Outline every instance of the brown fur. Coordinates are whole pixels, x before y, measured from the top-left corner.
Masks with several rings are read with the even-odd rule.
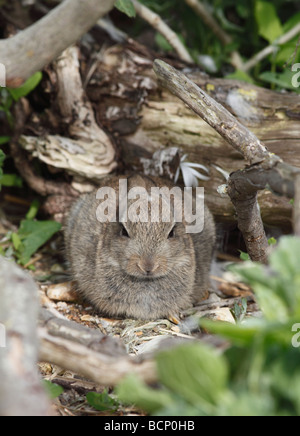
[[[201,233],[193,235],[185,232],[185,222],[177,223],[171,238],[169,235],[174,223],[134,223],[129,221],[123,225],[118,222],[99,223],[96,217],[96,210],[100,203],[94,192],[83,196],[72,207],[65,226],[65,237],[67,257],[70,262],[73,278],[77,283],[79,293],[94,305],[100,313],[112,316],[122,316],[143,319],[153,319],[174,316],[194,303],[207,297],[210,285],[209,274],[215,240],[215,230],[212,215],[205,208],[205,227]],[[143,186],[150,192],[150,187],[175,186],[166,180],[138,175],[128,177],[128,189],[134,186]],[[103,180],[102,186],[109,186],[115,189],[118,197],[119,177],[109,177]]]

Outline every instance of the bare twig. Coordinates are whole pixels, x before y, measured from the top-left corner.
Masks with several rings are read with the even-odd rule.
[[[65,49],[77,41],[83,35],[103,16],[113,8],[115,0],[85,0],[84,2],[79,0],[65,0],[51,12],[30,27],[11,38],[0,41],[0,62],[6,66],[7,86],[14,87],[18,87],[28,78],[37,71],[41,70],[52,61]]]
[[[219,25],[218,23],[203,4],[200,0],[185,0],[188,5],[200,16],[203,21],[212,31],[221,42],[224,46],[232,43],[232,37],[225,32]],[[242,69],[243,62],[240,55],[236,50],[231,53],[231,62],[234,67],[238,69]]]
[[[175,50],[180,58],[182,60],[188,63],[193,63],[193,60],[187,50],[181,42],[176,34],[160,17],[160,16],[155,13],[145,6],[140,3],[136,0],[132,0],[136,11],[138,15],[146,21],[161,34],[165,37],[170,44]]]
[[[300,33],[300,23],[296,25],[286,33],[273,42],[273,43],[262,50],[250,59],[242,66],[242,70],[244,71],[248,71],[256,65],[256,64],[269,55],[276,52],[278,50],[278,46],[282,45],[289,41],[294,37]]]

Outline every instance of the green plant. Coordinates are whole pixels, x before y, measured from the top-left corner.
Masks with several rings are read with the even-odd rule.
[[[0,244],[0,254],[4,255],[7,257],[14,257],[18,262],[20,264],[24,266],[28,264],[32,256],[56,233],[61,229],[61,224],[55,221],[39,221],[35,219],[38,212],[39,206],[38,202],[34,201],[25,219],[21,221],[19,228],[17,232],[9,232]]]
[[[223,354],[209,346],[201,343],[194,343],[159,353],[156,360],[160,385],[157,389],[150,388],[133,376],[126,379],[118,386],[117,392],[121,401],[133,403],[156,415],[273,415],[300,415],[300,354],[299,350],[300,310],[300,238],[283,236],[270,256],[270,266],[266,267],[252,262],[247,262],[233,268],[243,280],[252,286],[263,314],[263,318],[247,318],[236,325],[203,319],[199,323],[211,332],[230,340],[231,345]]]
[[[64,391],[64,389],[60,386],[47,380],[43,380],[43,386],[49,398],[52,400],[60,396]]]
[[[11,187],[22,187],[23,183],[23,182],[22,178],[15,174],[4,174],[3,171],[3,167],[6,156],[2,150],[0,148],[0,191],[2,187],[2,186]],[[2,144],[9,141],[10,137],[2,137]],[[0,146],[1,144],[1,137],[0,139]]]
[[[21,87],[17,88],[5,88],[1,89],[0,94],[0,111],[3,111],[5,114],[8,122],[11,127],[13,127],[13,117],[11,111],[12,106],[13,102],[16,102],[30,94],[38,85],[42,79],[42,72],[37,72],[26,81]],[[8,138],[4,136],[5,142],[8,142]],[[1,146],[1,139],[0,144]]]
[[[89,404],[90,405],[95,409],[99,411],[110,411],[112,412],[117,410],[119,406],[119,402],[113,398],[109,395],[107,389],[106,389],[101,393],[91,392],[87,393],[86,397]]]
[[[300,50],[296,48],[299,34],[283,43],[279,43],[282,36],[287,34],[300,21],[300,13],[297,7],[296,1],[277,0],[273,2],[261,0],[255,0],[248,2],[241,0],[213,0],[208,6],[207,2],[202,2],[207,10],[232,42],[224,44],[214,32],[212,28],[205,23],[184,0],[138,0],[155,12],[166,22],[188,49],[195,62],[205,68],[210,72],[216,70],[218,74],[225,75],[231,62],[231,52],[238,51],[244,64],[267,46],[271,45],[275,48],[269,55],[258,61],[246,72],[237,69],[226,76],[265,86],[269,85],[275,89],[288,89],[300,93],[300,88],[293,85],[292,79],[294,74],[289,67],[300,62]],[[116,7],[133,19],[135,16],[135,9],[131,0],[117,0]],[[163,35],[156,33],[155,40],[157,47],[164,52],[174,51]],[[145,24],[137,17],[132,23],[128,32],[134,36],[139,35]],[[210,59],[209,63],[203,63],[203,56]],[[209,70],[211,64],[215,65],[213,70]]]
[[[136,12],[133,4],[131,0],[117,0],[114,6],[122,12],[125,13],[128,17],[132,18],[136,16]]]

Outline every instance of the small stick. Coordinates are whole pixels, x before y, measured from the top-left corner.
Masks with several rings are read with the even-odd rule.
[[[136,0],[132,0],[132,2],[138,15],[142,17],[146,21],[153,27],[162,35],[165,37],[170,44],[176,51],[180,59],[188,63],[193,63],[193,60],[189,53],[176,34],[160,17],[160,16],[155,13],[145,6],[140,3]]]
[[[300,23],[296,25],[285,34],[280,37],[270,45],[266,47],[254,56],[243,65],[241,69],[246,72],[253,68],[256,64],[269,55],[277,51],[278,50],[278,46],[282,45],[291,40],[292,38],[300,33]]]

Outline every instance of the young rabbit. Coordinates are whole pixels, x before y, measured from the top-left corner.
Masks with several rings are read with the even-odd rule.
[[[130,208],[134,203],[133,199],[128,199],[124,192],[120,193],[122,204],[118,203],[120,180],[127,182],[127,193],[133,188],[142,187],[151,200],[151,188],[174,187],[171,182],[158,178],[151,178],[141,175],[135,175],[128,177],[109,177],[103,180],[102,186],[108,188],[107,193],[115,192],[115,196],[102,196],[102,200],[97,199],[97,192],[83,195],[72,207],[65,225],[65,238],[67,258],[70,262],[73,278],[76,283],[79,294],[89,301],[102,314],[142,319],[172,318],[177,317],[180,311],[203,299],[207,298],[210,285],[209,276],[215,241],[215,229],[212,216],[206,207],[204,211],[204,228],[202,232],[193,234],[186,233],[187,223],[184,216],[182,221],[175,222],[174,217],[165,222],[162,218],[162,200],[160,200],[158,209],[149,222],[135,222],[126,216],[120,216],[121,207],[129,214]],[[147,215],[152,207],[149,203],[136,209],[140,216]],[[181,200],[173,200],[172,208],[179,208]],[[104,204],[108,214],[105,223],[103,217]],[[116,199],[117,203],[114,211],[113,204]]]

